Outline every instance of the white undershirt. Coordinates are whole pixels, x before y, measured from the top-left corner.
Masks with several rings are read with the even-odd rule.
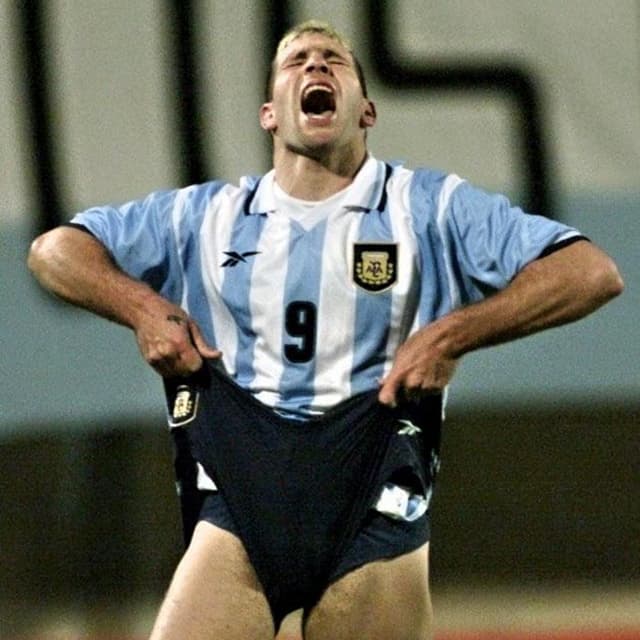
[[[319,222],[325,219],[333,212],[341,207],[349,189],[350,185],[325,199],[317,201],[309,201],[297,198],[287,194],[274,180],[273,187],[273,193],[278,213],[284,215],[300,224],[304,229],[308,230],[314,226]]]

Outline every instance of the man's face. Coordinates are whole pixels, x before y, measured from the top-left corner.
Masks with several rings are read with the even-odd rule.
[[[303,33],[287,45],[278,55],[274,63],[272,101],[261,106],[260,119],[262,127],[271,132],[290,149],[303,152],[311,149],[351,143],[364,140],[363,130],[375,123],[375,109],[372,103],[364,97],[352,55],[340,42],[321,33]]]

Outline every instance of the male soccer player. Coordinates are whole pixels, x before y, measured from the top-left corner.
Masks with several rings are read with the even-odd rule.
[[[142,355],[165,379],[170,425],[176,438],[178,474],[188,547],[177,569],[152,631],[152,640],[183,639],[272,639],[285,614],[303,608],[305,639],[430,639],[432,619],[428,585],[429,500],[438,464],[438,434],[443,393],[462,354],[582,318],[622,292],[622,280],[612,260],[576,230],[511,206],[504,197],[485,193],[452,174],[385,164],[367,152],[366,131],[376,123],[376,110],[367,93],[361,68],[346,40],[326,24],[313,22],[297,26],[282,39],[273,61],[267,100],[259,110],[260,125],[273,139],[273,170],[260,178],[243,178],[238,186],[217,181],[161,193],[118,207],[97,207],[77,215],[70,223],[35,240],[28,263],[41,283],[62,298],[133,329]]]

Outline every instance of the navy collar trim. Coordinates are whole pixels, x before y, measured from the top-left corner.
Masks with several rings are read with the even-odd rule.
[[[385,174],[382,182],[377,204],[376,206],[368,210],[377,210],[378,212],[382,212],[386,209],[388,200],[387,191],[387,184],[393,172],[393,166],[390,164],[385,162]],[[257,180],[249,192],[243,204],[243,211],[244,215],[252,215],[251,207],[264,176]],[[266,215],[266,212],[259,212],[260,215]]]

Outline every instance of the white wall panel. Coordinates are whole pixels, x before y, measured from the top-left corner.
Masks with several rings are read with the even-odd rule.
[[[119,201],[146,194],[150,190],[169,186],[175,182],[168,114],[169,107],[164,32],[159,2],[152,0],[83,0],[51,0],[46,4],[51,35],[52,74],[58,148],[62,155],[62,167],[71,207],[83,207],[97,203]]]
[[[550,119],[547,133],[551,138],[562,185],[569,191],[612,189],[637,189],[640,184],[640,12],[635,0],[569,0],[562,2],[551,0],[489,0],[479,3],[474,0],[452,0],[445,3],[402,0],[396,3],[399,19],[396,26],[401,49],[415,60],[437,56],[469,61],[482,57],[518,61],[532,68],[539,80]],[[435,146],[444,146],[435,133]]]
[[[204,93],[203,100],[207,125],[206,148],[215,168],[215,177],[224,178],[236,182],[241,175],[262,173],[269,168],[270,150],[268,135],[260,128],[258,121],[258,110],[263,100],[264,62],[270,55],[265,46],[266,37],[262,30],[264,22],[264,5],[250,0],[210,0],[196,3],[197,31],[201,67],[203,71]]]

